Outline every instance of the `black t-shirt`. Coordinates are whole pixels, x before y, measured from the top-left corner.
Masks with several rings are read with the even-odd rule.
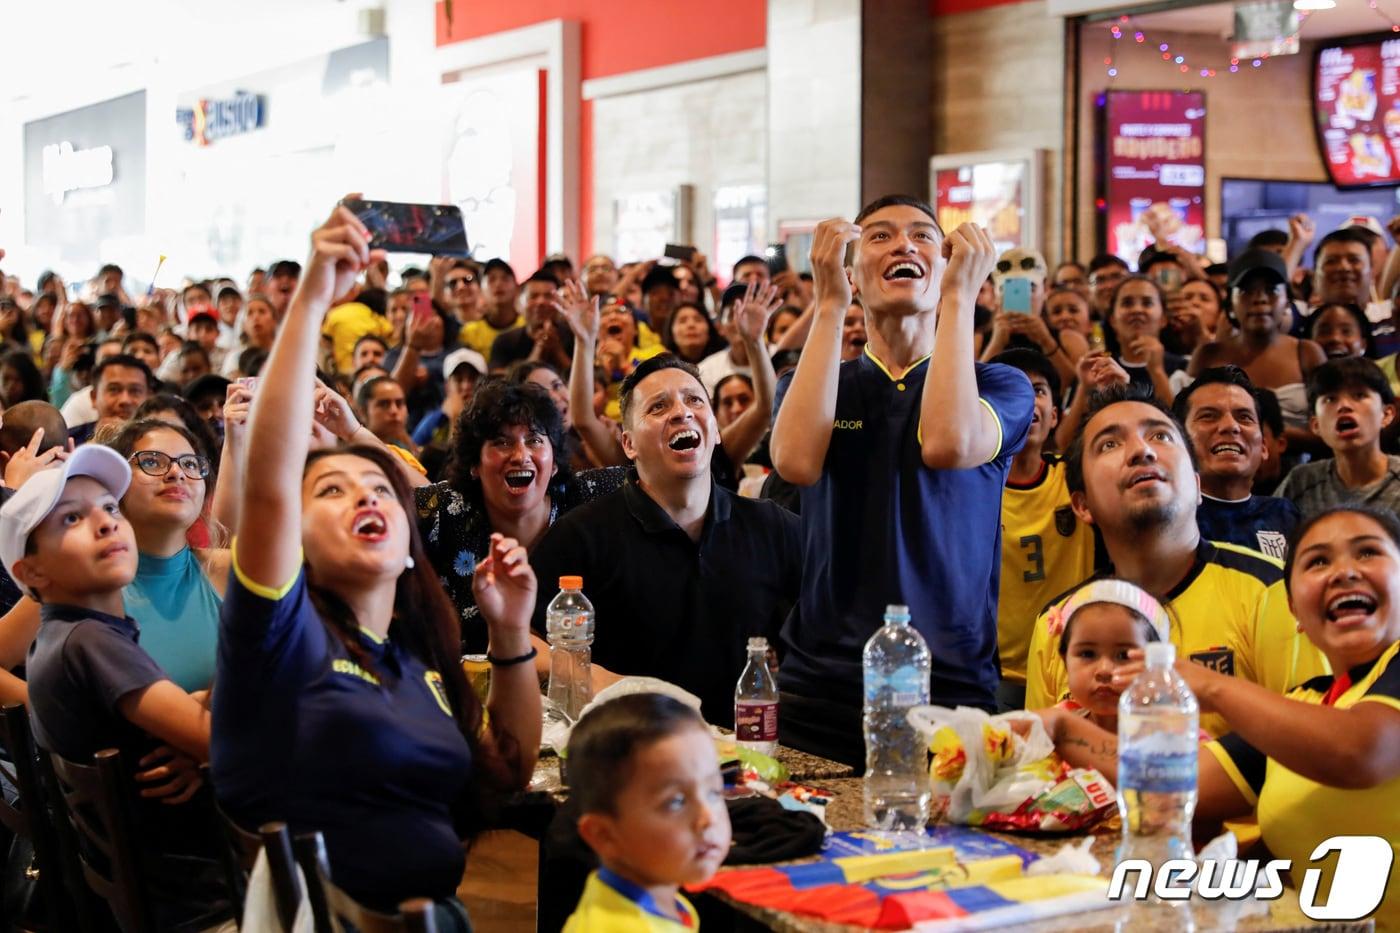
[[[734,688],[745,664],[747,638],[762,635],[775,643],[784,617],[799,593],[801,565],[798,518],[773,503],[740,497],[712,483],[708,513],[699,541],[694,542],[632,478],[621,489],[569,512],[552,527],[530,557],[541,585],[533,626],[543,635],[546,608],[558,591],[557,582],[561,575],[582,575],[583,591],[597,611],[592,661],[618,674],[654,676],[673,683],[701,697],[705,719],[717,725],[732,725]]]
[[[518,327],[502,332],[492,343],[488,364],[492,370],[503,369],[514,363],[528,358],[534,347],[534,342],[525,327]],[[561,345],[565,353],[571,357],[573,350],[573,335],[562,322],[555,325],[559,332]]]

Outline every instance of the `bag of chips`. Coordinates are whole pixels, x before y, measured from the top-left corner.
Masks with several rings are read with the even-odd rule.
[[[1055,754],[1053,745],[1038,715],[1023,710],[992,716],[975,708],[921,706],[911,710],[908,717],[928,742],[931,754],[930,775],[933,797],[932,811],[938,819],[991,829],[1052,832],[1083,829],[1099,821],[1114,808],[1116,797],[1113,787],[1097,770],[1072,768]],[[1023,723],[1018,732],[1014,723]]]

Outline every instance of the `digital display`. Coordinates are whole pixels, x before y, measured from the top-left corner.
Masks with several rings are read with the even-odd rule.
[[[1199,92],[1141,91],[1115,91],[1106,93],[1104,103],[1104,189],[1100,207],[1107,252],[1120,256],[1133,268],[1141,251],[1160,238],[1197,254],[1205,252],[1204,95]]]
[[[1030,164],[1023,160],[983,162],[934,170],[935,208],[939,224],[945,232],[951,231],[964,222],[973,222],[985,227],[992,239],[999,254],[1011,248],[1030,245],[1027,239],[1026,220],[1027,174]]]
[[[1400,84],[1400,38],[1325,48],[1318,51],[1314,72],[1314,109],[1320,147],[1329,175],[1337,186],[1347,187],[1395,184],[1400,181]]]

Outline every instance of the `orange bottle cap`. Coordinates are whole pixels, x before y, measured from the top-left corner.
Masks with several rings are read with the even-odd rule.
[[[583,580],[581,576],[561,576],[559,579],[559,585],[560,589],[581,589],[583,584]]]

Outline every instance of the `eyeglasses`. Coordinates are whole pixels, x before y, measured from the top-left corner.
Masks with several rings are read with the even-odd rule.
[[[1115,284],[1127,277],[1127,273],[1119,268],[1114,270],[1105,272],[1097,272],[1089,275],[1088,282],[1091,287],[1100,285]]]
[[[475,282],[476,280],[475,276],[469,275],[465,275],[446,279],[446,285],[450,288],[464,287]]]
[[[141,472],[154,477],[164,477],[169,473],[172,463],[177,464],[185,476],[192,480],[202,480],[208,477],[210,469],[210,461],[202,456],[192,454],[173,457],[160,451],[147,450],[134,452],[129,459]]]
[[[1035,270],[1038,266],[1038,262],[1036,258],[1032,256],[1025,256],[1020,259],[1018,264],[1020,269],[1026,271]],[[1010,272],[1013,267],[1012,261],[1005,259],[997,261],[996,270],[1004,274]]]

